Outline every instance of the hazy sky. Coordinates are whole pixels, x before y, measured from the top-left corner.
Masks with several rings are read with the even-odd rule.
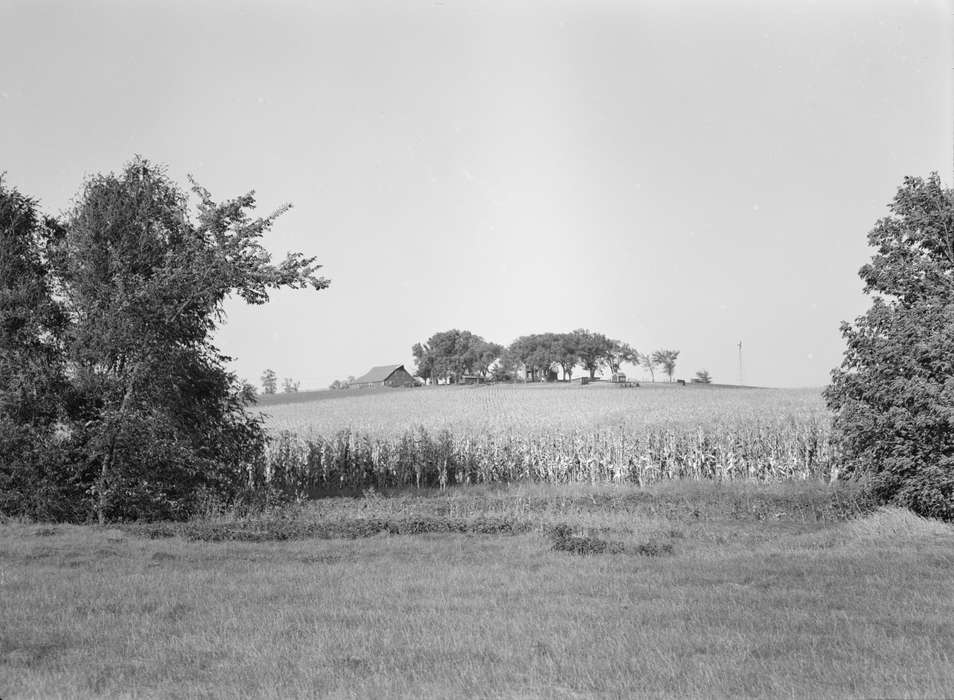
[[[630,342],[639,349],[680,348],[679,376],[707,367],[717,381],[738,380],[737,342],[743,340],[746,383],[781,386],[823,385],[842,354],[839,324],[867,308],[856,272],[869,255],[864,239],[905,175],[939,171],[952,182],[952,7],[943,2],[674,2],[413,0],[406,2],[15,2],[0,0],[0,171],[53,214],[66,209],[86,175],[118,169],[136,153],[164,164],[182,185],[190,172],[220,200],[255,188],[263,211],[293,202],[268,239],[276,255],[294,249],[317,255],[333,285],[328,291],[279,293],[265,306],[228,305],[229,321],[216,337],[240,375],[256,381],[266,366],[313,389],[378,364],[411,363],[410,346],[439,330],[457,327],[505,344],[522,334],[587,327]]]

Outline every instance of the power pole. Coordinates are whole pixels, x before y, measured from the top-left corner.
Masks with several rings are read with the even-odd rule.
[[[741,339],[738,343],[738,373],[739,377],[738,381],[740,386],[744,384],[743,366],[742,353],[742,343]]]

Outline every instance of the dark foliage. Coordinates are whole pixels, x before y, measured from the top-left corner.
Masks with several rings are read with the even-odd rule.
[[[871,308],[853,324],[841,325],[847,348],[841,368],[834,371],[832,384],[826,391],[827,404],[834,412],[835,439],[841,451],[846,476],[869,476],[872,490],[877,499],[907,507],[922,515],[954,520],[954,198],[935,174],[926,179],[906,178],[889,209],[892,214],[878,222],[867,238],[876,253],[860,272],[867,293],[874,296]]]
[[[268,519],[249,519],[226,523],[203,522],[138,524],[127,526],[127,532],[152,539],[179,536],[193,540],[210,541],[270,541],[314,538],[318,539],[365,538],[381,534],[402,535],[415,535],[437,533],[447,534],[512,535],[530,532],[531,524],[507,518],[483,518],[470,519],[430,517],[395,519],[390,518],[342,519],[331,522],[319,522],[277,517]]]
[[[561,524],[550,529],[547,533],[551,541],[552,550],[579,555],[612,554],[626,554],[651,557],[673,554],[673,547],[671,543],[661,543],[654,540],[636,545],[628,545],[622,542],[605,540],[591,533],[587,534],[582,533],[578,534],[569,525]]]
[[[70,519],[76,515],[77,505],[84,497],[82,479],[84,469],[63,427],[70,417],[75,401],[66,379],[62,352],[66,318],[63,308],[53,297],[54,282],[50,255],[63,231],[55,222],[41,217],[33,200],[6,186],[0,177],[0,513],[16,513],[39,519]]]
[[[259,240],[284,209],[266,218],[251,218],[252,194],[218,204],[198,185],[192,187],[199,200],[197,221],[191,221],[186,196],[160,169],[138,158],[119,173],[89,179],[64,224],[40,220],[33,201],[0,185],[0,471],[0,512],[49,520],[185,518],[210,494],[225,504],[247,496],[250,475],[260,469],[266,442],[260,419],[245,411],[255,392],[226,369],[228,359],[210,342],[227,298],[236,294],[252,304],[265,303],[272,288],[326,288],[313,260],[294,253],[276,266]]]

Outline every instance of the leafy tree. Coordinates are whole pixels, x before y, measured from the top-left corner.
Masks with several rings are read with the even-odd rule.
[[[654,352],[652,357],[653,361],[657,366],[661,367],[668,377],[670,382],[672,381],[677,359],[680,353],[678,350],[665,349],[661,349]]]
[[[656,358],[656,353],[648,353],[644,354],[640,354],[638,360],[638,364],[650,373],[652,382],[655,383],[655,370],[658,366],[658,362]]]
[[[283,393],[294,393],[298,392],[300,386],[300,382],[292,380],[291,378],[285,378],[283,381]]]
[[[578,336],[573,333],[561,333],[559,334],[550,334],[553,351],[554,360],[561,368],[563,372],[563,377],[565,381],[572,381],[573,370],[578,363],[580,349]]]
[[[269,290],[286,287],[324,289],[329,282],[318,275],[315,261],[296,252],[277,265],[259,241],[287,207],[261,219],[249,216],[256,202],[252,193],[217,204],[205,189],[192,182],[198,201],[196,222],[190,219],[186,196],[158,167],[138,158],[119,173],[90,177],[68,219],[59,257],[58,279],[70,319],[66,356],[75,385],[85,400],[81,419],[74,423],[82,437],[88,463],[95,466],[96,475],[89,487],[98,519],[141,517],[176,517],[188,514],[202,488],[227,497],[238,492],[247,469],[263,453],[264,435],[259,419],[244,410],[253,397],[225,367],[228,360],[210,341],[226,299],[235,294],[253,305],[267,302]]]
[[[841,367],[832,372],[832,382],[824,394],[833,413],[833,438],[840,451],[844,476],[869,476],[873,491],[881,500],[910,508],[923,515],[954,519],[954,191],[943,188],[936,173],[926,178],[906,177],[889,208],[890,214],[878,221],[867,237],[874,252],[870,262],[860,269],[865,293],[872,296],[872,306],[852,324],[842,323],[841,331],[847,346]]]
[[[606,356],[606,362],[611,372],[615,374],[619,373],[622,364],[627,363],[638,365],[640,361],[640,354],[628,344],[617,340],[613,340]]]
[[[276,372],[271,369],[266,369],[261,376],[261,382],[264,394],[275,394],[277,391],[277,384],[278,380]]]
[[[512,382],[516,376],[516,366],[518,363],[514,359],[509,350],[504,349],[501,353],[497,360],[490,368],[490,376],[493,381],[498,382]]]
[[[500,358],[504,351],[504,347],[496,343],[481,340],[473,344],[468,354],[468,366],[474,370],[482,377],[487,377],[489,373],[491,365]]]
[[[573,332],[576,343],[579,363],[588,371],[591,379],[595,378],[595,373],[607,364],[613,348],[613,342],[603,334],[594,332],[584,329],[578,329]]]
[[[62,349],[66,318],[62,305],[53,298],[54,280],[52,276],[51,251],[62,231],[54,220],[41,218],[34,200],[5,185],[0,175],[0,513],[16,514],[41,519],[73,519],[75,505],[82,502],[83,493],[74,472],[82,469],[82,461],[70,459],[68,434],[63,428],[71,410]]]
[[[531,382],[540,379],[546,379],[548,373],[557,361],[558,351],[554,333],[543,333],[522,336],[513,341],[509,348],[509,355],[516,362],[523,366],[525,375]]]
[[[704,369],[696,372],[696,379],[697,383],[710,384],[712,381],[710,374],[707,370]]]
[[[415,375],[426,381],[432,379],[434,358],[427,343],[415,343],[412,347],[412,353],[415,360],[416,368]]]
[[[485,341],[482,337],[465,330],[453,329],[436,333],[430,337],[426,343],[418,343],[411,347],[417,368],[415,373],[423,379],[442,380],[456,383],[463,374],[478,374],[486,377],[490,366],[502,353],[503,348],[499,345]]]

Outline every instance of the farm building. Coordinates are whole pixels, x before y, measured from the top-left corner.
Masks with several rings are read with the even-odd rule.
[[[351,387],[378,387],[382,386],[397,387],[411,387],[417,385],[417,381],[401,364],[372,367],[367,373],[351,382]]]

